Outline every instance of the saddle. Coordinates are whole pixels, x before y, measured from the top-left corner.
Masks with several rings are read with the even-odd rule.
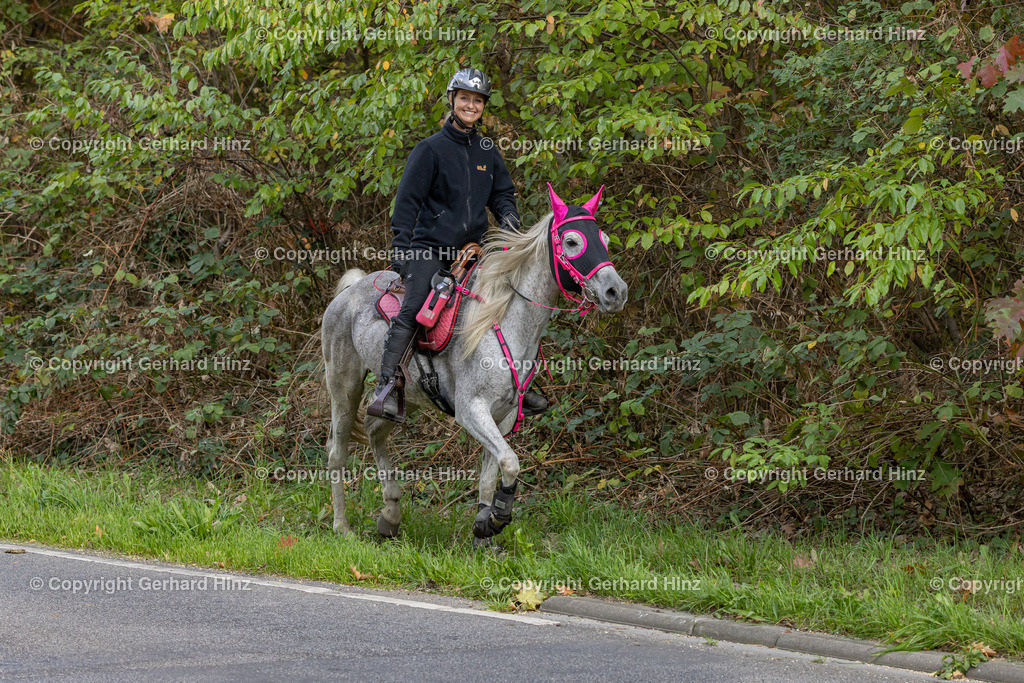
[[[477,264],[477,259],[482,250],[478,243],[469,243],[463,247],[451,268],[451,272],[456,283],[456,290],[445,305],[436,322],[425,334],[417,334],[416,348],[429,354],[435,354],[444,350],[452,338],[462,302],[464,289],[472,272]],[[376,310],[383,319],[390,324],[392,318],[400,312],[404,298],[405,288],[400,278],[391,282],[376,302]]]
[[[469,243],[462,248],[450,271],[456,286],[454,294],[445,302],[435,324],[423,334],[422,328],[417,334],[415,343],[407,348],[392,379],[385,387],[379,401],[382,405],[390,391],[395,391],[398,408],[395,421],[400,423],[405,421],[404,383],[408,373],[408,362],[414,357],[420,372],[420,385],[425,395],[441,410],[454,417],[455,412],[450,400],[441,389],[438,375],[433,363],[432,356],[446,348],[453,335],[461,305],[464,290],[482,250],[478,243]],[[391,320],[401,310],[405,289],[399,278],[391,282],[376,302],[376,310],[381,317],[390,324]],[[413,352],[413,346],[426,353],[426,368],[421,360],[420,355]]]

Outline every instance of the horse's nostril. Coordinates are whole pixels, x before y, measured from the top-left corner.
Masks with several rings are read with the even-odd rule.
[[[606,298],[611,300],[615,300],[619,297],[617,292],[614,287],[609,287],[606,291]]]

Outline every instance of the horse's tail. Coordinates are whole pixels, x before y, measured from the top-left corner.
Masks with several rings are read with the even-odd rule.
[[[352,268],[345,271],[338,283],[334,292],[334,296],[337,297],[340,293],[366,275],[364,271],[358,268]]]

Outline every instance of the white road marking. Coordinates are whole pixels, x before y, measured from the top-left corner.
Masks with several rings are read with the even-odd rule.
[[[559,625],[559,621],[516,614],[510,614],[466,608],[455,607],[386,596],[348,593],[321,586],[307,585],[288,581],[261,579],[240,576],[236,574],[198,571],[182,568],[152,565],[140,562],[77,554],[32,546],[15,545],[4,543],[2,549],[22,549],[29,553],[118,567],[202,578],[234,577],[246,580],[251,584],[341,598],[391,604],[423,609],[496,619],[537,626],[548,626]]]

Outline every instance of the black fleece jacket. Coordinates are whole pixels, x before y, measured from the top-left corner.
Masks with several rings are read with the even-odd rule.
[[[449,120],[439,132],[418,143],[409,156],[398,189],[392,218],[393,246],[398,260],[406,260],[404,253],[412,248],[433,247],[458,248],[469,242],[480,242],[489,226],[485,208],[489,208],[503,228],[519,229],[520,220],[515,197],[515,189],[502,157],[492,140],[461,131]]]

